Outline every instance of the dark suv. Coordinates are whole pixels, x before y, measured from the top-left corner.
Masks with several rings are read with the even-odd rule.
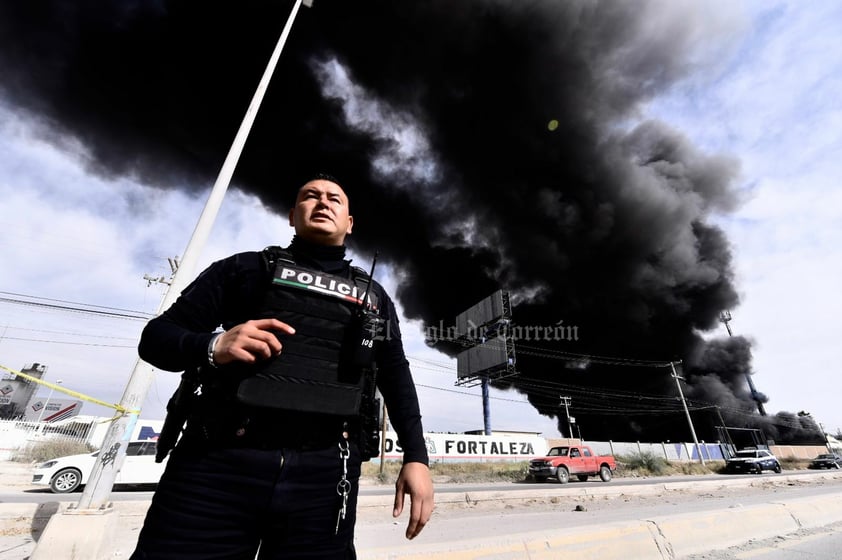
[[[761,449],[750,449],[736,452],[735,456],[726,460],[725,470],[729,473],[760,473],[765,470],[773,471],[777,473],[781,472],[781,466],[778,460],[770,451]]]

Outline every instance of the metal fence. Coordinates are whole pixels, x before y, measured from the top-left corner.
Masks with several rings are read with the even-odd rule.
[[[0,420],[0,460],[5,461],[11,460],[20,455],[25,455],[29,448],[48,442],[62,442],[88,444],[94,428],[94,423],[66,422],[56,424],[45,422],[36,422],[16,420]]]
[[[624,455],[631,455],[648,454],[663,458],[669,461],[685,462],[690,461],[698,461],[700,453],[702,458],[706,460],[725,460],[725,455],[721,444],[700,442],[698,448],[694,442],[667,442],[653,443],[631,442],[618,442],[609,441],[605,442],[587,442],[597,454]]]
[[[7,461],[26,454],[29,448],[47,442],[74,442],[88,445],[93,448],[100,447],[108,418],[87,417],[87,421],[79,418],[56,423],[23,421],[19,420],[0,420],[0,461]],[[647,453],[670,461],[683,462],[699,461],[699,452],[704,460],[724,460],[726,451],[723,444],[700,442],[698,448],[694,442],[662,442],[654,443],[640,442],[584,441],[598,454],[608,454],[618,456],[631,456]],[[828,451],[825,446],[773,446],[769,447],[779,459],[795,458],[807,459]],[[154,439],[158,432],[138,426],[139,434],[133,437],[140,439]],[[580,441],[561,438],[547,438],[547,446],[575,444]],[[481,460],[523,460],[523,457],[514,458],[505,453],[498,456],[491,452]],[[465,457],[455,457],[447,460],[453,462],[471,460]],[[541,450],[535,449],[536,456]]]
[[[692,462],[700,460],[700,455],[705,460],[725,460],[728,456],[728,449],[726,445],[721,443],[708,443],[700,441],[698,447],[692,442],[665,442],[655,443],[633,442],[595,441],[583,442],[588,445],[598,454],[608,454],[618,456],[636,456],[642,454],[648,454],[675,462]],[[811,459],[819,454],[828,452],[828,447],[820,445],[770,445],[768,449],[779,459]]]

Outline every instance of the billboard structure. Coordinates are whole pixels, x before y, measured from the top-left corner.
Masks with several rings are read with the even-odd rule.
[[[457,342],[467,348],[457,355],[457,381],[455,385],[472,387],[481,384],[482,388],[484,426],[485,435],[492,435],[490,416],[489,382],[516,374],[514,341],[510,335],[511,309],[508,292],[499,290],[456,316]]]
[[[24,416],[24,420],[35,422],[48,422],[50,423],[59,422],[79,415],[82,407],[82,401],[70,399],[44,399],[39,397],[32,400],[26,408]]]
[[[0,377],[0,419],[20,419],[24,417],[28,404],[32,399],[38,387],[35,383],[26,378],[9,373]],[[22,368],[20,372],[42,380],[47,370],[47,365],[35,363]]]
[[[509,327],[511,323],[511,310],[508,292],[500,289],[456,316],[457,342],[467,348],[457,355],[457,386],[474,386],[486,380],[501,379],[515,374],[515,350]]]

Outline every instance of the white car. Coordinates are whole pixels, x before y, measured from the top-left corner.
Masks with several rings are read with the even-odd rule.
[[[779,473],[783,470],[779,461],[770,451],[762,449],[746,449],[736,452],[735,456],[726,460],[725,471],[731,473],[754,473],[761,474],[763,470],[770,470]]]
[[[92,453],[60,457],[46,461],[36,466],[31,484],[49,486],[53,493],[67,493],[75,491],[87,483],[95,464],[99,451]],[[129,441],[124,462],[115,480],[115,484],[157,484],[163,472],[166,464],[166,459],[161,463],[155,463],[157,441]]]

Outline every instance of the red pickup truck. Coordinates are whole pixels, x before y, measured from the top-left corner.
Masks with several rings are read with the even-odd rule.
[[[589,476],[599,476],[601,480],[607,482],[611,480],[613,472],[616,468],[616,462],[613,456],[596,456],[589,446],[560,446],[551,448],[544,457],[537,458],[530,460],[528,471],[528,477],[537,482],[544,482],[548,477],[553,477],[563,484],[568,482],[571,475],[575,476],[581,481],[586,481]]]

